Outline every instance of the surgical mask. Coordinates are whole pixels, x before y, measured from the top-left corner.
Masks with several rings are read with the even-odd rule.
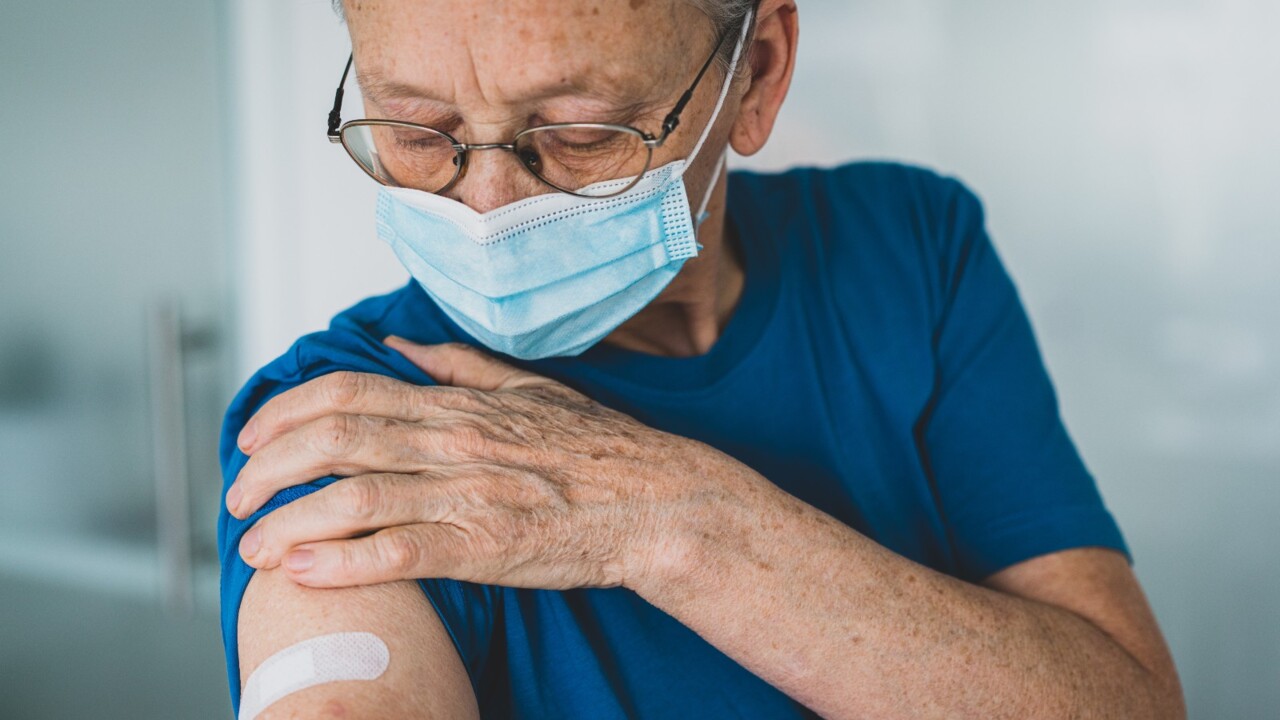
[[[377,200],[377,230],[412,276],[450,319],[488,348],[521,359],[579,355],[649,304],[674,278],[685,262],[702,248],[695,237],[726,159],[722,155],[694,219],[682,177],[704,144],[724,103],[744,42],[748,18],[712,114],[689,157],[646,172],[630,190],[612,197],[581,197],[560,193],[537,195],[480,214],[459,201],[411,188],[384,187]],[[625,185],[629,178],[594,184],[590,189],[605,189],[611,184]]]

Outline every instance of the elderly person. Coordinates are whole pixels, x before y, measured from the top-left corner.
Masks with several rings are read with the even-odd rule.
[[[376,230],[412,275],[404,288],[356,304],[253,376],[235,399],[224,424],[222,455],[227,490],[220,525],[224,638],[233,699],[243,717],[548,718],[1174,718],[1184,713],[1174,665],[1130,565],[1125,544],[1065,430],[1024,309],[985,232],[979,201],[958,182],[914,167],[866,163],[772,174],[723,171],[727,149],[751,156],[767,141],[792,77],[799,27],[794,0],[349,0],[344,7],[365,117],[344,121],[340,90],[329,133],[380,186]],[[289,691],[280,666],[254,680],[264,661],[304,640],[338,632],[370,633],[386,645],[385,669]],[[254,684],[254,709],[240,704],[243,683]]]

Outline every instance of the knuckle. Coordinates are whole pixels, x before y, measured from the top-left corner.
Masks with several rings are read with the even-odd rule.
[[[477,550],[483,554],[507,554],[511,552],[521,544],[523,537],[527,532],[525,513],[521,511],[513,511],[498,513],[487,522],[486,532],[479,533],[474,543]]]
[[[329,458],[345,458],[355,450],[359,442],[358,422],[356,416],[344,414],[334,414],[326,417],[317,422],[314,440],[317,450]]]
[[[472,409],[478,408],[483,409],[489,409],[500,408],[502,404],[501,398],[490,391],[469,387],[460,387],[458,397],[467,408]]]
[[[432,386],[425,389],[425,394],[433,405],[450,410],[469,410],[475,406],[475,398],[470,388],[447,386]]]
[[[535,544],[529,541],[532,531],[526,524],[515,520],[510,520],[488,529],[484,532],[475,533],[466,547],[459,551],[472,560],[527,557]]]
[[[338,483],[341,488],[338,494],[340,506],[344,514],[358,520],[371,520],[377,517],[381,509],[382,493],[376,484],[358,478],[349,478]]]
[[[363,374],[350,371],[339,371],[328,376],[327,387],[327,399],[332,406],[339,409],[352,407],[362,398],[368,387],[367,379]]]
[[[355,569],[363,569],[367,562],[356,543],[352,542],[337,543],[338,552],[335,557],[337,564],[336,573],[341,576],[350,576]]]
[[[483,432],[473,424],[459,424],[452,429],[448,436],[448,450],[470,456],[482,454],[486,443],[486,438]]]
[[[535,377],[524,384],[521,388],[522,392],[533,398],[562,406],[566,405],[575,406],[586,405],[589,401],[587,397],[578,391],[559,382],[540,377]]]
[[[408,571],[416,566],[420,557],[420,545],[414,535],[406,531],[398,532],[384,532],[378,536],[382,538],[378,548],[378,553],[385,566],[396,571]]]

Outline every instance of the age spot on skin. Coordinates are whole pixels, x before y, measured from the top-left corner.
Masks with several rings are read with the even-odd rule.
[[[630,0],[629,5],[632,10],[636,10],[643,6],[648,0]]]

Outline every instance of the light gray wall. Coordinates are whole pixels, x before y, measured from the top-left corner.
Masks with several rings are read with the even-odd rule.
[[[219,71],[223,42],[216,2],[174,3],[152,0],[106,4],[82,0],[6,4],[0,23],[0,140],[0,454],[11,471],[0,482],[11,502],[0,508],[0,522],[61,529],[80,523],[105,523],[124,534],[146,535],[135,514],[152,492],[145,322],[147,304],[161,297],[178,298],[191,325],[223,330],[227,274],[224,106]],[[226,374],[201,370],[190,400],[208,408],[225,401]],[[202,441],[196,451],[205,484],[217,456],[204,440],[215,429],[205,412],[193,419]],[[42,485],[21,481],[30,476],[45,478]]]
[[[991,232],[1031,312],[1072,432],[1133,547],[1139,571],[1180,663],[1194,718],[1273,717],[1280,701],[1280,538],[1272,527],[1280,511],[1280,292],[1277,288],[1280,172],[1280,4],[1272,0],[1089,0],[1073,3],[801,0],[802,42],[795,85],[773,140],[763,154],[736,164],[778,169],[796,163],[832,164],[863,156],[919,162],[961,177],[985,199]],[[256,140],[271,148],[242,159],[240,187],[242,312],[242,372],[256,367],[352,301],[399,285],[406,276],[372,233],[373,184],[321,137],[321,124],[348,45],[325,3],[241,3],[239,59],[252,58],[238,74],[242,117],[267,108],[279,123]]]
[[[231,711],[210,577],[220,484],[215,438],[232,382],[226,341],[229,265],[226,189],[225,9],[219,0],[41,0],[0,5],[0,384],[0,713],[3,718],[227,718]],[[147,308],[162,298],[179,302],[187,330],[185,417],[187,431],[192,558],[205,584],[196,613],[167,613],[162,605],[152,418]],[[173,472],[160,479],[170,488],[182,475]]]
[[[1280,210],[1274,197],[1280,187],[1280,4],[1270,0],[1092,1],[1068,3],[801,0],[802,42],[794,90],[772,146],[750,164],[778,168],[793,162],[833,163],[857,155],[917,161],[961,177],[984,198],[991,231],[1031,313],[1070,429],[1133,548],[1137,567],[1177,658],[1195,718],[1273,718],[1280,704],[1280,430]]]

